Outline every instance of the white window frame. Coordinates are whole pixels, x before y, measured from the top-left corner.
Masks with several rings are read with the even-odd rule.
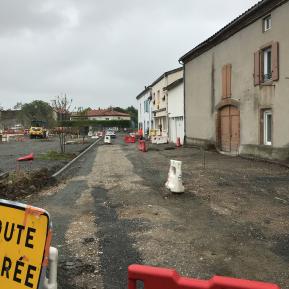
[[[271,29],[272,27],[272,19],[271,15],[269,15],[263,19],[263,31],[265,32]]]
[[[263,80],[264,82],[272,80],[272,47],[269,47],[263,50]],[[270,58],[270,66],[269,63],[268,56],[270,52],[271,57]]]
[[[272,131],[273,133],[272,124],[272,110],[265,110],[263,113],[263,124],[264,140],[264,145],[272,145]],[[268,140],[268,116],[271,116],[271,140]]]

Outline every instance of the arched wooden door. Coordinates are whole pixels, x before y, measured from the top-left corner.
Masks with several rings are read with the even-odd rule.
[[[233,152],[231,153],[238,152],[238,151],[240,143],[240,112],[238,108],[234,106],[224,106],[220,111],[220,126],[219,130],[220,134],[220,149],[225,152]]]

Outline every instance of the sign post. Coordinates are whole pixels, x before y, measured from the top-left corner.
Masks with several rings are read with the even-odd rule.
[[[0,279],[1,289],[27,289],[31,288],[36,289],[40,289],[43,285],[48,261],[52,230],[49,214],[45,210],[18,203],[0,199]]]

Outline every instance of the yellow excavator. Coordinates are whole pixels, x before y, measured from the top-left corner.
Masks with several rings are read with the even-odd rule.
[[[47,138],[47,123],[44,121],[38,120],[34,120],[32,121],[31,122],[31,126],[29,130],[29,135],[31,139],[36,138]]]

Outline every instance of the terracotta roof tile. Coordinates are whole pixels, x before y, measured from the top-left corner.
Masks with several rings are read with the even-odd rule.
[[[125,116],[129,117],[130,116],[129,114],[116,111],[108,109],[98,109],[94,110],[91,110],[87,112],[87,116],[89,117],[98,116]]]

